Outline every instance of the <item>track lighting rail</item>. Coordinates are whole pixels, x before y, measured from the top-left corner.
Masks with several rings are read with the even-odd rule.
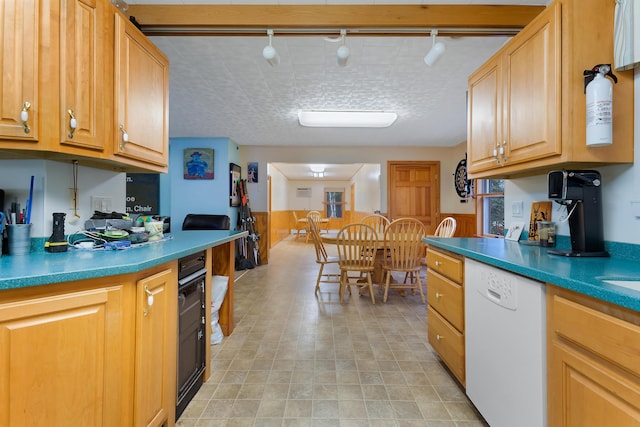
[[[278,36],[324,35],[331,36],[339,35],[341,29],[347,29],[348,36],[426,36],[435,28],[443,36],[475,36],[512,35],[518,32],[543,10],[544,6],[498,5],[130,5],[128,13],[142,25],[142,30],[146,35],[217,36],[263,36],[267,29],[273,29]]]

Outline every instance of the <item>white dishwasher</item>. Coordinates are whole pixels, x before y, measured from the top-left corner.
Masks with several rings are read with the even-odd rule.
[[[546,397],[546,329],[545,284],[466,258],[465,263],[465,327],[466,361],[466,393],[491,427],[543,427],[547,425]]]

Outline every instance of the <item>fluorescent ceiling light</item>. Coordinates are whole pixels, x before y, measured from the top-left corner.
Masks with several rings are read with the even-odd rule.
[[[387,127],[394,123],[397,118],[397,113],[378,111],[331,111],[309,110],[301,110],[298,114],[299,122],[302,126],[311,127]]]

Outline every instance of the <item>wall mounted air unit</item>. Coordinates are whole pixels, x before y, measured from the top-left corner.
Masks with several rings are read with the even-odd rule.
[[[301,187],[296,189],[296,197],[299,198],[311,198],[312,196],[312,189],[309,187]]]

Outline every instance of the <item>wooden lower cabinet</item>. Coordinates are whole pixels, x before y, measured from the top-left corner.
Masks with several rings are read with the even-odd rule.
[[[557,427],[640,426],[640,313],[629,310],[549,285],[547,289],[548,355],[548,425]]]
[[[465,344],[464,303],[464,258],[452,253],[438,249],[427,247],[427,281],[428,325],[428,341],[443,361],[464,387],[465,384]]]
[[[124,285],[114,282],[97,288],[58,293],[22,301],[0,304],[0,413],[0,425],[7,426],[91,426],[119,425],[121,412],[118,400],[126,380],[120,373],[124,349],[122,345],[124,316],[123,311]]]
[[[0,426],[94,426],[173,426],[175,420],[177,324],[177,260],[137,273],[111,277],[4,291],[0,291]],[[151,305],[147,291],[154,297]]]
[[[169,420],[175,420],[176,391],[177,316],[177,268],[169,268],[138,281],[136,285],[136,303],[134,405],[135,426],[161,426]]]

